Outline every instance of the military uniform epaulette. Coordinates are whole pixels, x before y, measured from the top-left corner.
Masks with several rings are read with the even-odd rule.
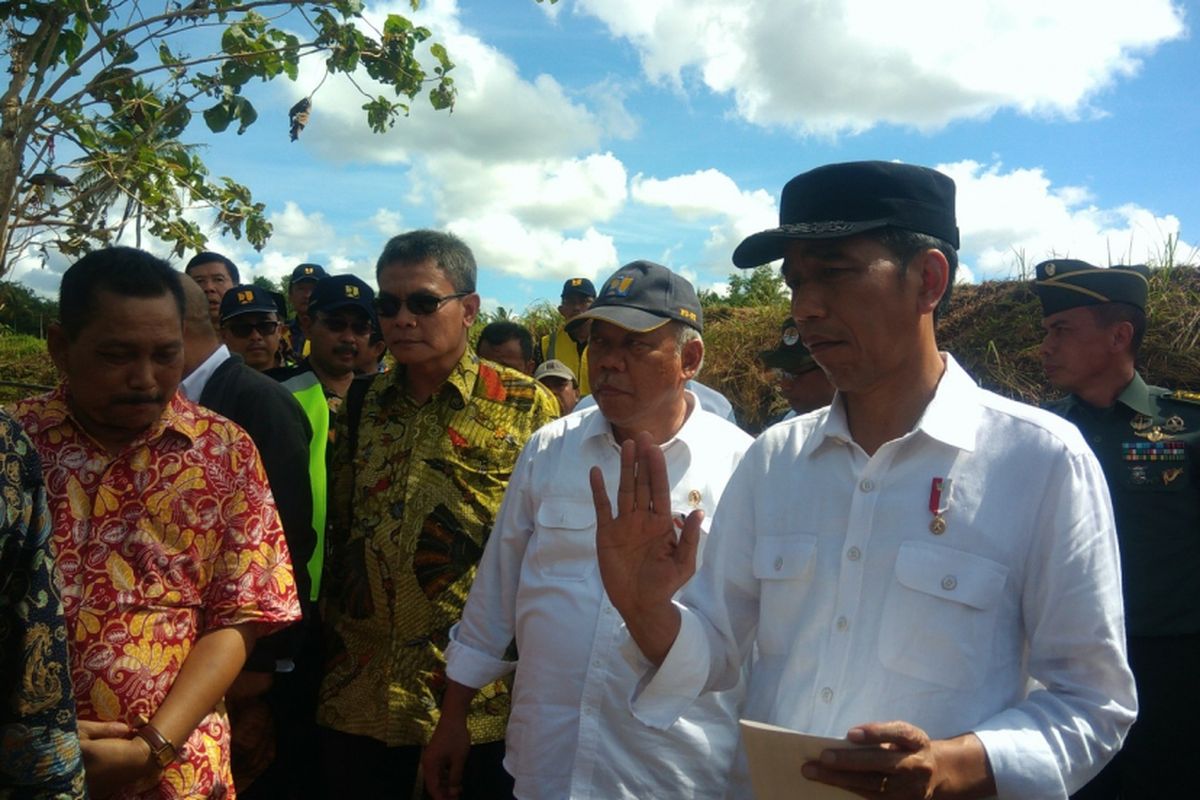
[[[1163,396],[1166,399],[1198,405],[1200,405],[1200,392],[1178,390],[1170,392]]]

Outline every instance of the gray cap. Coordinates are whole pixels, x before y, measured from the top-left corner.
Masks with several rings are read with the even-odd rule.
[[[556,377],[570,380],[574,382],[577,381],[577,377],[567,365],[558,359],[548,359],[537,367],[534,374],[535,379],[540,380],[547,377]]]

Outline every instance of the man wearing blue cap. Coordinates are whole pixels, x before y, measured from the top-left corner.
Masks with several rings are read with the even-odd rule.
[[[694,572],[701,515],[690,515],[678,540],[670,515],[661,453],[644,437],[625,445],[615,516],[601,474],[592,471],[600,567],[609,596],[650,664],[632,711],[647,724],[669,727],[698,695],[731,686],[749,668],[744,718],[849,741],[786,775],[836,785],[868,798],[1062,798],[1092,777],[1115,752],[1135,714],[1134,688],[1124,655],[1118,556],[1108,493],[1098,464],[1077,430],[1054,415],[983,391],[936,343],[934,318],[953,285],[958,240],[952,180],[931,169],[894,163],[858,162],[821,167],[796,177],[783,190],[779,227],[750,236],[734,251],[735,266],[752,267],[781,258],[801,339],[838,390],[829,408],[768,429],[747,451],[716,510],[702,564],[677,604],[671,597]],[[738,775],[730,794],[747,796],[749,783]]]
[[[281,325],[278,307],[270,292],[253,284],[233,286],[224,293],[219,305],[220,328],[223,339],[229,350],[241,356],[247,365],[262,372],[278,366],[280,357]]]
[[[590,394],[587,364],[587,345],[589,326],[586,322],[572,324],[575,319],[589,308],[596,297],[596,290],[591,280],[577,277],[568,279],[564,283],[558,310],[563,318],[563,323],[551,334],[544,335],[541,340],[541,360],[556,359],[565,364],[579,378],[581,398]]]
[[[308,343],[302,320],[308,309],[309,299],[318,281],[329,276],[321,264],[309,263],[301,263],[293,269],[287,287],[288,300],[296,314],[286,323],[285,342],[290,359],[298,363],[308,355]]]
[[[1068,395],[1049,407],[1078,426],[1103,466],[1112,498],[1120,548],[1129,658],[1138,685],[1139,715],[1122,749],[1100,775],[1074,796],[1086,800],[1105,800],[1118,797],[1181,798],[1195,791],[1193,778],[1178,767],[1192,755],[1189,739],[1180,735],[1200,713],[1200,611],[1194,597],[1200,558],[1200,395],[1147,385],[1135,365],[1145,331],[1149,270],[1142,265],[1100,268],[1080,260],[1056,259],[1037,265],[1035,288],[1043,306],[1045,336],[1040,351],[1048,381]]]
[[[595,517],[588,502],[588,470],[598,463],[613,483],[621,469],[621,441],[646,431],[665,457],[670,478],[669,506],[682,517],[691,509],[717,507],[731,471],[751,441],[747,433],[702,407],[685,383],[701,369],[703,313],[691,283],[661,265],[639,260],[621,268],[603,284],[599,298],[580,318],[591,321],[589,349],[596,407],[576,412],[535,432],[517,463],[459,625],[452,630],[447,655],[447,689],[440,723],[423,756],[427,784],[435,800],[454,797],[468,752],[467,702],[478,689],[516,669],[505,765],[515,778],[515,795],[522,798],[686,798],[721,800],[737,743],[735,721],[742,688],[705,695],[690,706],[679,723],[666,730],[644,725],[628,713],[628,698],[637,685],[642,669],[625,651],[633,645],[604,593],[596,562]],[[514,640],[520,661],[514,660],[510,645]]]

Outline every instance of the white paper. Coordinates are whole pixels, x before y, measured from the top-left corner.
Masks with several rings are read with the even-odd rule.
[[[809,780],[802,775],[801,768],[805,762],[818,760],[822,751],[829,748],[852,748],[860,746],[846,740],[816,736],[764,723],[739,719],[743,745],[746,751],[752,786],[756,800],[861,800],[859,796],[845,789]]]

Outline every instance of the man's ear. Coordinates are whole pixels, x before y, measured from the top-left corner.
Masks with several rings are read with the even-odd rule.
[[[464,311],[464,326],[469,329],[474,322],[479,310],[481,301],[480,296],[473,292],[465,296],[461,300]]]
[[[69,340],[65,331],[59,322],[53,322],[48,325],[47,332],[47,346],[50,356],[60,375],[66,375],[67,355],[69,347]]]
[[[685,380],[691,380],[697,373],[703,360],[704,348],[702,340],[694,339],[685,343],[681,351],[681,371]]]
[[[1133,324],[1127,320],[1123,320],[1113,326],[1110,333],[1114,350],[1114,352],[1122,353],[1128,351],[1132,352],[1132,343],[1134,331]]]
[[[921,314],[932,314],[947,291],[950,271],[948,261],[942,252],[933,248],[929,248],[911,257],[907,271],[916,273],[920,281],[918,296],[918,309]]]

